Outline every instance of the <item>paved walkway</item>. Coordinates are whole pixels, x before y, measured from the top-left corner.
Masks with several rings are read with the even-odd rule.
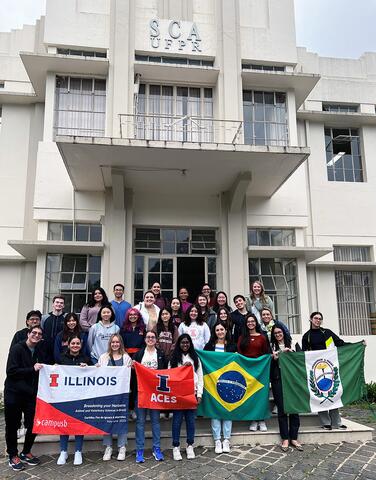
[[[146,450],[146,463],[139,465],[135,464],[134,452],[130,452],[124,462],[119,462],[114,459],[109,462],[102,462],[100,452],[85,454],[83,466],[73,467],[71,456],[67,465],[60,467],[56,466],[56,458],[51,456],[41,456],[42,464],[37,467],[28,467],[21,473],[11,471],[3,455],[0,464],[0,479],[16,478],[20,480],[29,479],[58,480],[98,480],[102,479],[115,480],[173,480],[177,479],[188,480],[278,480],[283,479],[306,480],[324,480],[328,479],[349,480],[376,480],[376,434],[372,441],[365,443],[349,443],[318,445],[306,445],[303,453],[291,449],[286,453],[281,452],[277,446],[263,447],[243,447],[233,448],[230,454],[215,455],[213,449],[196,448],[196,460],[174,462],[171,457],[171,450],[167,451],[165,461],[157,463],[151,456],[151,452]],[[376,428],[376,420],[369,411],[351,407],[344,410],[344,416]],[[1,451],[5,450],[4,435],[4,422],[2,418],[0,422],[1,438]]]

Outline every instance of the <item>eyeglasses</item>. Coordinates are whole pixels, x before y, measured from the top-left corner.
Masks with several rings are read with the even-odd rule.
[[[40,336],[40,338],[43,334],[40,332],[36,332],[32,331],[31,334],[31,335],[36,336]]]
[[[148,340],[154,340],[157,338],[154,336],[146,336],[145,338]]]

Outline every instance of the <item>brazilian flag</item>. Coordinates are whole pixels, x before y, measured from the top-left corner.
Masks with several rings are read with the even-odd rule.
[[[225,420],[260,420],[270,417],[269,404],[269,384],[271,355],[264,355],[258,358],[252,359],[236,353],[227,353],[207,351],[196,351],[202,363],[204,378],[204,390],[202,402],[198,407],[197,415]]]

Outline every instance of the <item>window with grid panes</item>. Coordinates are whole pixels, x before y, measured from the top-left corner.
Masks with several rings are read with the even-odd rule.
[[[256,229],[252,228],[248,228],[248,246],[295,246],[295,233],[294,229],[264,229],[260,228]]]
[[[359,129],[350,128],[340,129],[332,128],[325,128],[326,161],[327,169],[327,176],[329,181],[346,182],[363,182],[363,171],[360,147]]]
[[[102,241],[102,224],[76,223],[71,223],[49,222],[48,225],[48,240],[65,241],[77,241],[98,242]]]
[[[91,291],[100,286],[101,268],[101,257],[92,255],[54,254],[47,254],[46,263],[44,301],[44,312],[50,311],[52,299],[55,295],[60,294],[65,297],[65,312],[73,311],[76,313],[80,313],[82,306],[87,302]]]

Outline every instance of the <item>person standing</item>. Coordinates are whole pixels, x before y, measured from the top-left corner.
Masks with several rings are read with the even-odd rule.
[[[155,294],[151,291],[147,291],[144,295],[144,301],[133,307],[140,311],[144,322],[146,326],[147,331],[151,331],[156,326],[160,309],[155,303]]]
[[[6,378],[4,386],[5,439],[9,458],[9,466],[16,471],[20,471],[24,469],[23,461],[30,465],[38,465],[41,461],[31,453],[31,451],[36,435],[32,433],[36,402],[39,372],[42,367],[43,357],[42,352],[37,348],[42,338],[42,330],[40,326],[35,326],[28,331],[26,340],[12,346],[9,352],[6,369]],[[26,430],[24,445],[22,452],[18,456],[17,441],[17,432],[20,427],[22,415],[24,415],[24,423]]]
[[[277,407],[278,413],[278,420],[280,436],[282,441],[280,447],[283,452],[288,451],[289,443],[299,451],[303,451],[303,446],[297,441],[300,424],[299,414],[291,414],[287,415],[284,410],[282,383],[279,365],[279,356],[281,352],[291,352],[291,337],[283,324],[279,322],[275,322],[271,329],[271,343],[272,351],[271,374],[270,376],[274,401]]]
[[[36,326],[40,326],[42,317],[42,313],[38,310],[32,310],[27,313],[26,318],[26,327],[20,330],[15,333],[10,346],[11,347],[17,343],[27,340],[27,335],[30,329]]]
[[[101,308],[105,306],[109,305],[108,297],[104,289],[99,286],[92,291],[90,300],[83,307],[80,314],[80,324],[83,332],[89,332],[91,326],[97,322],[98,313]]]
[[[271,298],[266,294],[263,286],[260,281],[255,281],[251,284],[250,295],[246,299],[246,306],[248,310],[255,315],[260,325],[261,325],[261,311],[264,307],[269,308],[274,317],[274,304]]]
[[[110,304],[104,306],[99,310],[97,318],[97,323],[90,328],[87,343],[92,363],[96,365],[101,355],[107,351],[109,339],[114,334],[119,333],[119,327],[115,323],[115,317],[114,312]]]
[[[48,362],[52,364],[54,361],[54,345],[57,334],[63,331],[65,314],[64,313],[65,301],[64,296],[58,295],[53,297],[52,307],[52,311],[48,314],[42,316],[41,326],[43,330],[43,339],[44,339]]]
[[[234,327],[234,331],[233,338],[234,342],[236,343],[243,330],[245,326],[245,322],[247,314],[250,313],[247,309],[246,304],[246,300],[244,296],[240,294],[234,295],[233,301],[237,309],[230,313],[231,315]]]
[[[333,346],[338,347],[345,345],[345,342],[329,329],[322,328],[323,316],[321,312],[316,311],[311,313],[310,318],[310,328],[302,337],[302,351],[323,350],[333,347]],[[347,428],[342,422],[338,407],[335,409],[318,412],[319,419],[322,427],[326,430],[332,430],[333,428],[340,429],[345,429]]]
[[[161,284],[158,282],[154,282],[151,287],[150,290],[154,293],[155,297],[155,305],[161,309],[168,306],[169,302],[167,298],[162,295],[161,288]]]
[[[114,299],[111,302],[115,315],[115,323],[121,328],[124,322],[126,314],[131,305],[129,302],[123,299],[124,293],[125,288],[123,284],[118,283],[113,286]]]
[[[202,350],[210,338],[210,330],[207,324],[203,320],[200,307],[195,305],[190,306],[185,314],[184,322],[180,324],[178,329],[179,335],[186,333],[190,336],[195,349]]]

